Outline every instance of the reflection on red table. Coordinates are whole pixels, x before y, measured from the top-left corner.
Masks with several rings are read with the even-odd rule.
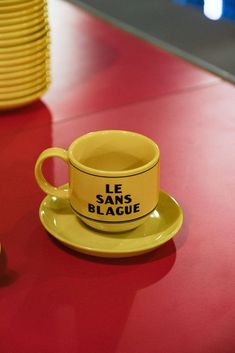
[[[0,121],[1,191],[1,215],[0,238],[4,251],[1,256],[0,299],[0,353],[7,353],[88,353],[92,352],[112,353],[157,353],[232,353],[235,349],[234,329],[235,325],[234,297],[235,293],[234,230],[234,140],[235,90],[233,86],[202,70],[111,26],[70,4],[52,0],[49,8],[51,17],[53,85],[42,101],[20,110],[1,114]],[[86,256],[71,251],[52,239],[39,223],[38,208],[44,196],[34,181],[33,169],[36,158],[43,149],[52,146],[67,147],[74,138],[90,131],[102,129],[125,129],[143,133],[157,142],[161,151],[161,187],[175,197],[184,209],[184,224],[177,236],[154,252],[136,258],[109,260]],[[62,163],[51,161],[47,163],[47,175],[56,185],[66,181],[66,168]]]

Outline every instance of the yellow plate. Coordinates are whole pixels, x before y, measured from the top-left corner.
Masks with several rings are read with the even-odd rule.
[[[127,257],[139,255],[151,251],[155,249],[169,240],[179,231],[183,221],[183,213],[181,208],[177,202],[169,195],[161,190],[158,206],[155,211],[151,214],[145,223],[132,231],[115,234],[96,231],[88,227],[74,215],[68,201],[57,198],[53,196],[46,196],[40,207],[39,214],[41,222],[47,231],[55,238],[66,246],[79,252],[95,256],[114,258]]]
[[[42,50],[37,52],[30,55],[25,56],[18,58],[6,60],[2,60],[0,57],[0,71],[1,69],[1,68],[12,67],[17,70],[18,65],[26,64],[27,63],[34,62],[37,60],[43,60],[46,58],[47,60],[50,56],[49,51],[47,48],[44,50]]]
[[[12,49],[13,48],[8,48],[6,49],[11,49],[11,51],[7,51],[3,52],[1,47],[0,57],[0,61],[3,60],[10,60],[23,57],[37,53],[38,51],[45,50],[50,47],[50,39],[48,36],[44,36],[38,40],[23,46],[16,47],[17,51],[12,50]]]
[[[41,57],[39,55],[39,58],[34,58],[33,60],[26,62],[18,64],[6,66],[4,67],[0,65],[0,78],[1,80],[1,75],[4,74],[11,73],[19,71],[23,71],[31,68],[49,60],[49,53],[45,52]]]
[[[13,13],[17,13],[28,9],[29,8],[33,8],[33,7],[37,8],[40,6],[45,5],[45,1],[43,0],[31,0],[30,2],[28,1],[24,2],[24,1],[21,2],[16,4],[12,4],[2,3],[1,6],[1,12],[0,10],[1,17],[5,15],[4,14],[10,15]]]
[[[43,26],[43,29],[40,30],[34,33],[17,38],[1,40],[0,38],[0,43],[1,51],[2,53],[2,49],[7,48],[8,50],[10,46],[13,52],[16,47],[17,50],[16,46],[20,46],[24,44],[30,43],[40,38],[41,37],[49,34],[49,27],[47,26]]]
[[[46,17],[48,14],[48,12],[46,7],[43,7],[37,11],[31,13],[27,15],[21,15],[17,17],[13,17],[7,18],[6,19],[0,18],[0,27],[5,26],[13,26],[18,25],[29,22],[43,15],[43,13]]]
[[[20,11],[9,12],[5,12],[3,13],[1,8],[0,17],[0,22],[2,22],[2,20],[11,20],[19,18],[28,17],[28,18],[37,13],[43,9],[43,7],[46,11],[48,6],[42,3],[37,6],[30,7],[26,9],[24,9]]]
[[[48,24],[48,15],[43,12],[40,15],[33,19],[28,21],[12,25],[8,26],[0,26],[0,35],[1,37],[7,34],[7,35],[11,35],[15,34],[15,36],[19,36],[18,32],[20,32],[20,35],[23,35],[21,34],[26,32],[22,32],[31,29],[31,31],[41,24]]]
[[[30,27],[20,30],[21,29],[14,31],[10,32],[0,33],[0,42],[3,41],[8,44],[8,41],[17,40],[22,38],[22,39],[27,36],[29,36],[44,29],[49,27],[48,22],[48,20],[43,18],[39,23]]]
[[[36,47],[37,47],[39,42],[42,43],[46,43],[50,42],[49,35],[49,33],[45,33],[38,38],[31,42],[25,43],[12,47],[1,47],[0,55],[4,55],[8,54],[12,55],[15,53],[21,52],[25,50],[32,50]]]
[[[32,0],[0,0],[0,7],[3,6],[22,3],[30,2]]]
[[[12,100],[19,99],[22,97],[26,97],[31,95],[41,90],[45,87],[48,87],[50,83],[49,81],[44,81],[35,86],[26,89],[13,92],[5,93],[0,93],[0,105],[6,101]]]
[[[28,8],[20,11],[7,13],[1,13],[2,11],[0,13],[0,21],[2,24],[2,21],[9,20],[13,21],[15,19],[21,19],[24,17],[29,17],[37,13],[43,9],[43,8],[47,10],[47,6],[43,4],[39,4],[38,6],[33,6],[32,8]]]
[[[4,110],[15,109],[30,104],[40,98],[47,90],[49,86],[46,86],[41,90],[33,94],[26,97],[22,97],[17,99],[5,101],[0,101],[0,110]]]
[[[37,87],[40,85],[44,84],[48,84],[52,81],[50,81],[50,77],[48,74],[44,73],[45,74],[41,74],[39,77],[33,78],[28,82],[21,84],[18,85],[14,83],[12,86],[8,86],[2,87],[0,85],[0,96],[3,94],[8,94],[14,92],[20,92],[24,90]]]
[[[37,67],[44,63],[46,64],[44,65],[49,65],[49,59],[48,57],[46,58],[42,58],[28,63],[15,66],[4,67],[0,67],[0,80],[4,77],[9,74],[9,75],[14,74],[12,75],[19,73],[27,71],[25,70],[29,70],[32,68]]]
[[[17,78],[10,79],[6,80],[0,80],[0,88],[2,89],[10,87],[16,87],[17,85],[21,85],[32,82],[35,80],[36,80],[42,76],[47,76],[49,80],[51,76],[50,70],[44,65],[42,66],[40,66],[36,71],[31,73],[32,74],[27,75]]]
[[[49,70],[49,61],[42,63],[41,64],[30,68],[26,70],[19,71],[2,74],[0,74],[0,85],[2,81],[13,80],[20,78],[23,78],[27,76],[30,76],[39,71],[44,72],[45,68],[47,70]]]

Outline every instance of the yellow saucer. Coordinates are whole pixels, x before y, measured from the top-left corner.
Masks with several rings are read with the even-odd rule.
[[[35,53],[31,53],[30,55],[26,55],[22,57],[18,58],[14,58],[6,60],[2,60],[0,57],[0,69],[3,68],[5,68],[14,67],[15,71],[17,71],[19,67],[19,65],[24,65],[28,63],[28,64],[36,61],[42,61],[45,59],[49,59],[50,55],[49,56],[49,51],[46,47],[46,49],[39,51],[38,51]]]
[[[10,60],[18,58],[26,57],[26,56],[34,54],[40,51],[48,49],[50,46],[50,40],[49,36],[44,36],[40,38],[40,39],[30,43],[28,43],[24,45],[11,48],[1,48],[0,55],[0,61],[3,60]]]
[[[1,79],[0,77],[0,88],[9,87],[14,87],[18,85],[21,85],[26,83],[31,82],[37,79],[42,76],[47,75],[45,76],[50,77],[51,75],[50,68],[44,65],[41,65],[41,66],[34,68],[33,67],[34,71],[31,71],[30,74],[23,75],[18,77],[14,77],[10,79]]]
[[[46,26],[48,29],[48,21],[46,18],[42,18],[39,22],[33,25],[26,28],[20,29],[21,28],[14,30],[16,31],[6,31],[3,33],[0,32],[0,42],[3,41],[10,41],[17,40],[20,38],[24,38],[24,37],[33,35],[33,34],[43,30]]]
[[[42,63],[32,67],[25,70],[13,72],[3,73],[0,74],[0,82],[19,78],[23,78],[26,76],[31,76],[31,74],[33,74],[39,71],[44,72],[45,68],[48,70],[49,68],[49,61],[46,61]]]
[[[0,85],[0,96],[3,94],[15,93],[23,91],[29,89],[34,89],[34,91],[37,91],[33,88],[37,87],[47,84],[49,84],[51,80],[50,79],[49,75],[45,74],[33,78],[28,82],[22,84],[16,85],[14,80],[14,85],[10,86],[6,86],[2,87]]]
[[[29,18],[28,20],[17,23],[14,23],[10,25],[3,25],[1,22],[0,27],[0,32],[1,36],[2,34],[14,32],[22,30],[29,28],[33,28],[34,26],[39,24],[45,20],[46,19],[48,19],[48,15],[47,12],[43,11],[42,11],[34,18]]]
[[[9,20],[12,22],[13,22],[14,18],[17,22],[17,20],[27,17],[29,17],[37,13],[43,9],[43,8],[47,10],[47,5],[42,3],[41,3],[36,6],[31,7],[23,9],[19,11],[5,12],[3,14],[1,9],[0,16],[0,21],[3,25],[2,21]]]
[[[44,33],[42,36],[37,39],[31,42],[25,43],[12,47],[1,47],[0,56],[8,54],[12,55],[12,54],[20,52],[20,53],[25,50],[32,50],[40,45],[50,42],[49,35],[49,33]]]
[[[158,205],[156,209],[149,217],[145,223],[132,231],[115,234],[96,231],[88,227],[74,215],[68,201],[57,198],[53,196],[46,196],[40,206],[39,214],[41,222],[47,231],[55,238],[66,246],[82,253],[102,257],[108,257],[112,258],[136,256],[153,250],[171,239],[179,230],[183,221],[183,216],[182,209],[174,199],[165,192],[161,191]]]
[[[19,24],[12,26],[0,26],[0,36],[1,40],[3,40],[28,35],[41,29],[43,26],[48,25],[48,18],[44,14],[34,19],[34,20]]]
[[[25,2],[29,2],[32,0],[2,0],[2,2],[0,2],[0,7],[2,6],[11,5],[18,4],[23,2],[27,3]]]
[[[42,29],[34,33],[17,38],[5,39],[1,40],[1,37],[0,40],[0,47],[5,48],[9,48],[9,47],[14,51],[18,45],[19,46],[29,43],[30,43],[44,36],[49,34],[49,26],[45,25]]]
[[[40,98],[41,98],[43,94],[47,91],[49,86],[46,86],[41,90],[33,94],[26,97],[22,97],[17,99],[1,102],[0,103],[0,110],[7,110],[14,109],[28,105]]]
[[[4,18],[0,18],[0,27],[5,26],[11,26],[20,25],[24,23],[27,24],[27,22],[29,22],[36,19],[44,14],[45,15],[47,16],[48,14],[47,8],[45,6],[43,7],[37,11],[31,13],[27,15],[22,15],[15,17]]]
[[[1,16],[5,16],[3,15],[6,14],[10,15],[17,12],[17,13],[28,9],[29,8],[37,8],[43,4],[44,6],[45,2],[44,0],[31,0],[30,2],[28,1],[24,2],[24,1],[19,2],[15,4],[2,3],[1,6],[1,10],[0,12]]]
[[[0,105],[6,101],[13,100],[31,95],[38,91],[43,89],[44,87],[49,85],[50,83],[49,77],[48,79],[45,80],[45,79],[37,84],[35,82],[34,86],[32,86],[23,90],[23,89],[16,91],[10,92],[0,93]]]
[[[3,67],[0,64],[0,78],[2,74],[14,73],[12,72],[14,72],[27,70],[31,68],[39,65],[49,60],[49,56],[48,53],[45,52],[44,56],[37,58],[39,59],[32,60],[28,62],[12,65],[7,66]]]

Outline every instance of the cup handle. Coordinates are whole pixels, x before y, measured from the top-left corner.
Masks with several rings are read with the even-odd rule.
[[[69,198],[69,190],[64,187],[64,189],[60,188],[58,188],[50,184],[45,178],[42,172],[42,166],[44,162],[47,158],[53,157],[57,157],[61,159],[67,163],[67,165],[69,161],[68,157],[68,153],[65,149],[59,148],[49,148],[45,150],[44,150],[39,156],[36,162],[35,169],[35,177],[38,184],[41,189],[46,193],[50,195],[58,197],[58,198],[67,199]]]

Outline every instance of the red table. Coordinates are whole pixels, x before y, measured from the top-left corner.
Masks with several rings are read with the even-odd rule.
[[[1,215],[0,238],[5,254],[1,254],[1,267],[7,261],[5,273],[0,276],[0,353],[144,353],[231,353],[235,351],[235,321],[234,298],[235,294],[234,229],[234,142],[235,90],[232,85],[182,60],[113,27],[68,3],[52,0],[49,5],[51,18],[53,83],[49,92],[39,102],[20,110],[1,114],[0,123],[1,191]],[[43,149],[52,146],[67,147],[74,138],[87,132],[101,129],[125,129],[142,133],[157,141],[161,151],[161,187],[176,198],[184,209],[184,225],[176,237],[155,251],[135,258],[123,259],[103,259],[79,254],[67,249],[48,235],[39,222],[38,207],[44,196],[34,181],[33,169],[36,158]],[[66,168],[61,162],[56,161],[47,165],[49,179],[58,184],[66,181]]]

